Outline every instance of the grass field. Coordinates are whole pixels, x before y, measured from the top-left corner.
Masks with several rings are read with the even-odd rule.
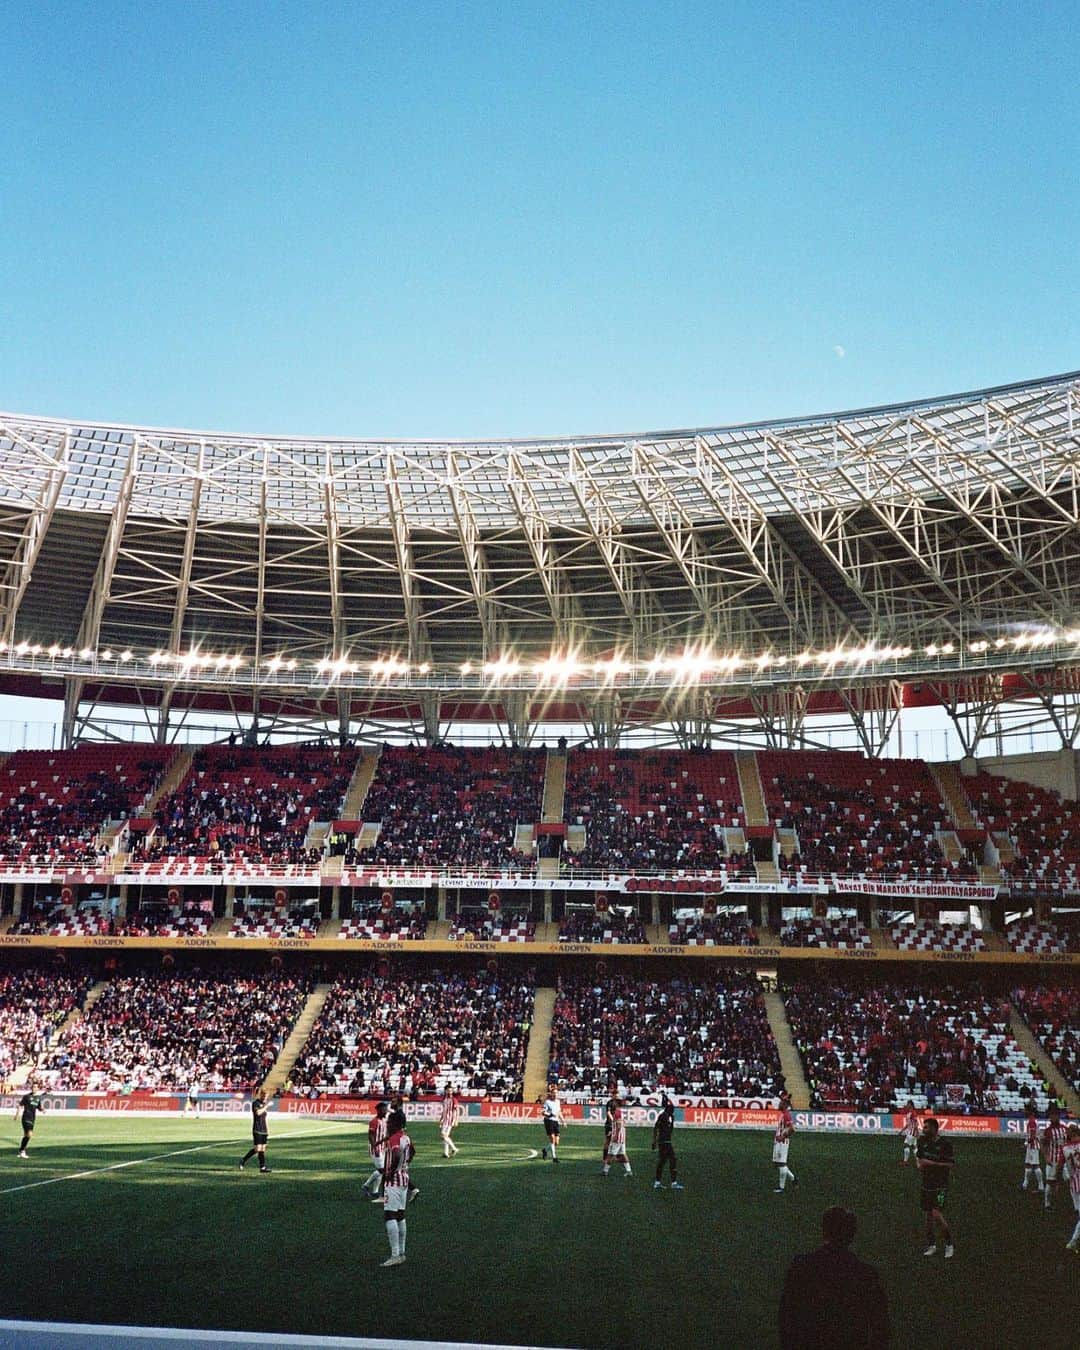
[[[1036,1195],[1020,1193],[1021,1145],[1001,1140],[956,1140],[958,1164],[949,1207],[958,1244],[954,1261],[925,1260],[914,1169],[901,1169],[896,1139],[800,1134],[791,1147],[799,1190],[774,1196],[769,1133],[682,1131],[676,1137],[685,1192],[653,1191],[646,1131],[629,1132],[634,1177],[599,1175],[599,1130],[568,1130],[558,1168],[531,1155],[544,1142],[538,1128],[482,1125],[459,1128],[460,1157],[442,1161],[433,1124],[414,1126],[421,1197],[409,1211],[408,1262],[403,1268],[381,1269],[388,1252],[380,1209],[357,1196],[365,1155],[361,1126],[305,1120],[272,1120],[269,1177],[235,1167],[249,1137],[240,1121],[41,1117],[27,1162],[16,1158],[18,1123],[9,1120],[0,1167],[4,1246],[0,1317],[294,1332],[521,1342],[570,1347],[767,1347],[776,1345],[775,1312],[784,1270],[792,1254],[817,1246],[821,1211],[828,1203],[849,1203],[861,1218],[856,1252],[879,1267],[888,1291],[897,1347],[948,1345],[951,1350],[1075,1346],[1080,1292],[1080,1259],[1063,1252],[1073,1215],[1065,1194],[1048,1217]]]

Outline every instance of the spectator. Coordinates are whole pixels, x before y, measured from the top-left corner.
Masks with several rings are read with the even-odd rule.
[[[887,1299],[881,1281],[873,1267],[856,1258],[849,1250],[858,1226],[852,1210],[832,1205],[822,1216],[823,1245],[812,1253],[795,1257],[788,1270],[780,1304],[779,1318],[781,1350],[882,1350],[891,1343]]]

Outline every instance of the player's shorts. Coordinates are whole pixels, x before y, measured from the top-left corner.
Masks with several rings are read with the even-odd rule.
[[[658,1141],[658,1161],[662,1163],[669,1160],[674,1162],[675,1158],[675,1151],[672,1142],[668,1141]]]
[[[920,1207],[925,1212],[943,1209],[947,1198],[947,1190],[943,1188],[935,1190],[925,1189],[920,1190]]]
[[[399,1186],[386,1186],[384,1192],[384,1212],[388,1213],[404,1211],[407,1204],[408,1188]]]
[[[1047,1162],[1045,1166],[1045,1180],[1049,1182],[1056,1181],[1059,1179],[1061,1172],[1061,1163],[1056,1163]]]
[[[786,1164],[788,1160],[789,1142],[774,1142],[772,1157],[773,1164]]]
[[[440,1136],[444,1138],[449,1138],[454,1127],[454,1124],[440,1124]]]
[[[253,1131],[252,1139],[254,1145],[265,1145],[268,1141],[268,1133],[260,1131]]]
[[[558,1136],[561,1132],[560,1123],[557,1119],[551,1118],[544,1118],[544,1127],[548,1138]]]
[[[1027,1146],[1025,1149],[1025,1159],[1024,1157],[1025,1166],[1030,1167],[1038,1166],[1041,1159],[1041,1155],[1038,1147]]]
[[[903,1145],[905,1149],[915,1148],[917,1145],[918,1136],[915,1134],[904,1133],[903,1138]]]
[[[1071,1191],[1071,1196],[1074,1207],[1080,1214],[1080,1192],[1075,1191]]]
[[[370,1160],[374,1168],[381,1173],[383,1169],[385,1156],[384,1152],[370,1153]]]

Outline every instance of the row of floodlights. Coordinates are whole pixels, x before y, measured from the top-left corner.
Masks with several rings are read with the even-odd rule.
[[[859,666],[874,662],[905,660],[917,654],[912,646],[870,644],[795,655],[764,653],[757,656],[719,656],[704,650],[689,650],[675,656],[657,655],[647,662],[633,662],[616,655],[591,662],[572,655],[553,656],[540,663],[523,662],[509,655],[490,662],[465,662],[458,667],[461,676],[481,674],[494,681],[529,673],[548,683],[564,683],[578,676],[599,675],[609,679],[632,673],[667,674],[677,679],[699,679],[711,674],[732,674],[740,670],[800,668],[813,664],[830,668],[843,664]],[[1032,632],[956,644],[951,641],[927,644],[918,654],[931,658],[954,655],[960,649],[976,655],[992,650],[1048,647],[1060,643],[1080,643],[1080,629],[1060,630],[1042,629]],[[320,674],[334,679],[366,671],[381,678],[432,673],[428,662],[414,666],[391,655],[362,663],[343,657],[320,659],[312,668]],[[130,649],[118,651],[32,643],[25,640],[12,644],[0,640],[0,654],[70,659],[126,664],[136,658]],[[235,671],[251,663],[239,655],[211,655],[195,649],[177,654],[155,651],[147,658],[150,667],[173,667],[187,673],[203,670]],[[261,662],[271,674],[297,671],[298,660],[276,655]]]

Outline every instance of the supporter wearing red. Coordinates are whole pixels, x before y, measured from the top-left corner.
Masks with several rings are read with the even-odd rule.
[[[1063,982],[1059,984],[1042,984],[1014,989],[1011,996],[1014,1004],[1035,1035],[1040,1040],[1058,1069],[1074,1089],[1080,1090],[1080,987],[1073,983]]]
[[[0,966],[0,1084],[5,1083],[22,1064],[35,1062],[45,1050],[52,1034],[82,1001],[92,984],[91,976],[79,967],[66,965],[62,968],[41,962]]]

